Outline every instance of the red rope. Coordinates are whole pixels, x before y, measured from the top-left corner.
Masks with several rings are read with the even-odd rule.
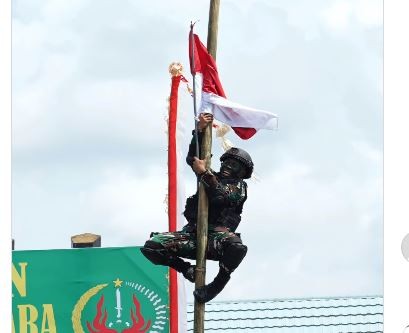
[[[171,93],[169,103],[168,146],[168,211],[169,231],[177,231],[177,161],[176,138],[177,107],[178,97],[178,91],[181,75],[172,77]],[[174,333],[178,333],[178,294],[177,273],[174,269],[170,268],[170,285],[169,290],[170,302],[170,332]]]

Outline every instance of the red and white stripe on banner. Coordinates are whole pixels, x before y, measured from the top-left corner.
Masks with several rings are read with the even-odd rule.
[[[180,178],[182,156],[181,149],[179,149],[178,118],[178,90],[181,79],[185,79],[180,75],[172,76],[171,92],[169,102],[168,137],[168,211],[169,231],[176,231],[181,229],[183,225],[183,219],[182,210],[184,203],[184,189],[181,183],[181,176]],[[184,279],[182,275],[173,269],[170,269],[170,332],[175,333],[184,333],[187,331],[186,296],[185,292]]]

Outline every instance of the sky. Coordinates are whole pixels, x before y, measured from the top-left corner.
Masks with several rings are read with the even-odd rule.
[[[332,296],[379,295],[383,293],[383,136],[383,77],[382,2],[378,0],[226,1],[220,7],[217,61],[221,81],[228,97],[242,104],[276,113],[280,118],[278,131],[260,131],[249,141],[243,141],[230,132],[227,137],[235,144],[251,152],[258,180],[249,180],[249,195],[238,232],[249,249],[247,255],[218,300]],[[179,61],[188,69],[188,35],[190,22],[198,20],[196,31],[205,44],[207,36],[208,1],[139,2],[125,1],[17,1],[12,3],[12,233],[17,250],[70,248],[70,236],[86,232],[101,234],[103,247],[143,245],[150,231],[166,231],[167,151],[166,126],[167,100],[170,90],[169,63]],[[183,125],[188,129],[193,126],[193,111],[188,107],[190,97],[182,89]],[[214,138],[212,168],[219,169],[218,157],[223,153],[218,141]],[[186,169],[187,194],[194,192],[195,180],[193,174]],[[208,280],[215,275],[217,264],[209,263]],[[188,300],[192,300],[192,286],[188,284]]]

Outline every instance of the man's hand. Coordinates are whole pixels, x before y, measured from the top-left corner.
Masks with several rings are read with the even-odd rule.
[[[213,115],[209,113],[202,113],[199,115],[198,130],[201,131],[209,124],[209,123],[213,121]]]
[[[205,160],[201,160],[196,157],[193,157],[194,159],[192,166],[193,169],[195,173],[199,175],[200,174],[204,173],[206,170],[205,164]]]

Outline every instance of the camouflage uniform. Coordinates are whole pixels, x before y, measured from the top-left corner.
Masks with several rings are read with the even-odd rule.
[[[241,178],[233,177],[225,178],[222,173],[218,173],[212,170],[207,170],[202,174],[198,176],[205,188],[208,199],[208,236],[207,259],[219,261],[220,271],[223,276],[223,285],[220,290],[225,286],[232,272],[236,269],[246,254],[247,248],[241,241],[240,234],[236,234],[235,231],[241,220],[243,205],[247,198],[247,183]],[[198,202],[198,192],[186,200],[184,215],[188,223],[181,231],[173,232],[152,233],[150,238],[141,250],[144,255],[155,264],[171,266],[183,274],[190,281],[194,282],[194,266],[182,260],[181,257],[196,260],[196,233]],[[223,163],[227,158],[238,160],[241,167],[245,171],[242,178],[250,178],[253,166],[250,156],[245,152],[237,148],[232,148],[220,158]],[[189,150],[186,162],[192,167],[196,149],[194,137],[189,146]],[[199,132],[199,145],[201,145],[202,136]],[[209,299],[202,299],[203,303]]]
[[[197,236],[195,232],[189,230],[186,225],[181,231],[171,232],[153,232],[149,241],[161,244],[166,249],[177,256],[193,260],[196,260],[196,250]],[[218,231],[214,230],[214,227],[210,226],[208,230],[207,259],[212,260],[219,261],[223,253],[223,242],[230,238],[240,238],[240,234],[236,234],[228,230],[224,231]]]

